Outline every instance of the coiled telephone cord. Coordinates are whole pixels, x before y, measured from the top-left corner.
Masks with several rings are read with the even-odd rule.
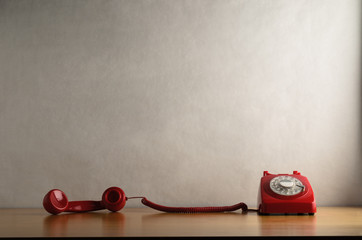
[[[248,209],[247,205],[245,203],[241,202],[237,204],[229,206],[219,206],[213,207],[215,206],[207,207],[173,207],[165,206],[154,203],[146,198],[144,197],[130,197],[126,199],[142,198],[141,202],[146,206],[147,206],[156,210],[165,212],[170,213],[208,213],[223,212],[234,211],[242,208],[242,212],[245,213],[249,211],[258,211],[255,209]]]

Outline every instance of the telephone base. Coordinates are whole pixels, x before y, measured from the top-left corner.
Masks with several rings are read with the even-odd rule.
[[[261,180],[258,197],[258,207],[260,215],[314,215],[317,210],[313,191],[307,178],[303,176],[297,171],[293,171],[293,174],[270,174],[269,172],[265,171]]]

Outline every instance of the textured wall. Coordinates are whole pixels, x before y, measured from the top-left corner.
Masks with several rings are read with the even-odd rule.
[[[40,207],[44,194],[54,187],[65,191],[70,199],[99,199],[106,188],[113,185],[122,187],[128,196],[143,195],[160,204],[193,206],[208,205],[227,205],[242,201],[255,207],[259,182],[264,169],[274,173],[290,173],[295,169],[308,177],[314,189],[318,205],[362,205],[362,167],[360,147],[361,15],[361,1],[285,0],[197,1],[119,1],[113,0],[63,1],[1,1],[0,7],[0,207]],[[143,206],[138,200],[128,201],[127,207]]]

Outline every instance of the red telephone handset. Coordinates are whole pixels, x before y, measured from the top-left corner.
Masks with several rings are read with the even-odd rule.
[[[43,201],[43,205],[46,211],[52,214],[58,214],[62,212],[81,212],[94,211],[103,209],[107,209],[114,212],[121,210],[125,205],[126,201],[126,197],[122,189],[115,187],[111,187],[103,192],[102,201],[73,201],[69,202],[67,196],[62,191],[58,189],[54,189],[50,191],[44,196]]]
[[[271,174],[267,171],[264,171],[263,177],[261,179],[258,198],[259,214],[305,214],[314,215],[316,212],[316,204],[313,191],[308,179],[297,171],[293,171],[293,174]]]
[[[62,212],[82,212],[99,210],[103,209],[107,209],[114,212],[122,209],[125,205],[128,199],[137,198],[142,198],[141,202],[145,205],[154,209],[165,212],[191,213],[206,212],[217,212],[234,211],[238,209],[242,209],[243,213],[250,211],[256,211],[261,214],[298,214],[303,213],[314,214],[316,211],[316,206],[312,189],[306,177],[302,176],[295,170],[292,175],[284,174],[273,175],[264,170],[264,175],[261,179],[258,201],[259,209],[249,209],[245,203],[241,202],[237,204],[229,206],[207,207],[172,207],[164,206],[154,203],[143,197],[133,197],[127,198],[122,189],[117,187],[110,187],[103,193],[101,201],[75,201],[69,202],[65,194],[60,189],[54,189],[50,191],[44,196],[43,203],[45,210],[52,214],[58,214]]]

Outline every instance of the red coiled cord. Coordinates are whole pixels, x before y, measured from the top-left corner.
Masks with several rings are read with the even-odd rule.
[[[234,211],[242,208],[242,212],[247,212],[248,208],[246,204],[242,202],[239,203],[234,205],[229,206],[207,207],[170,207],[157,204],[150,201],[147,198],[143,197],[132,197],[127,199],[136,198],[142,198],[141,202],[146,206],[161,211],[171,213],[202,213],[221,212]]]

